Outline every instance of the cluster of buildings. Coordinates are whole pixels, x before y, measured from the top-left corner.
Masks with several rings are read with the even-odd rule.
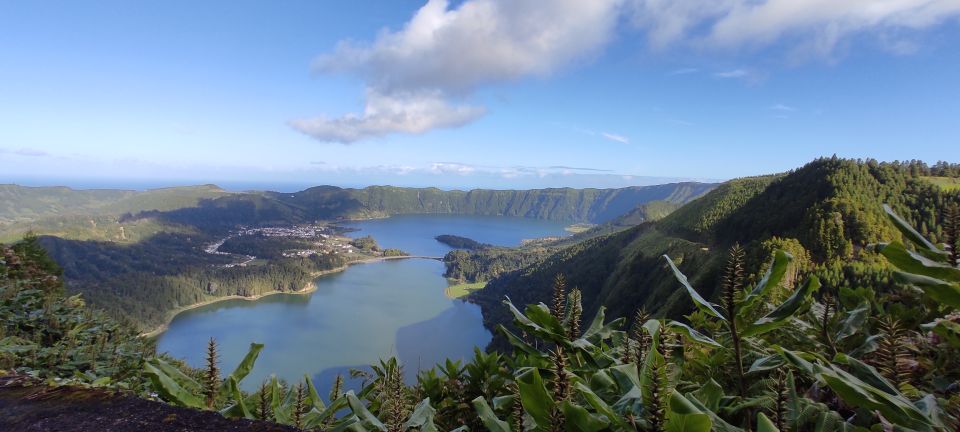
[[[240,227],[239,230],[214,243],[207,245],[204,249],[206,253],[221,255],[237,255],[218,250],[225,242],[234,237],[248,236],[278,237],[316,240],[313,244],[314,248],[289,250],[282,253],[283,257],[306,257],[314,255],[343,254],[353,253],[357,251],[355,247],[336,236],[336,230],[328,226],[318,225],[290,225],[292,226],[268,227]],[[249,255],[238,255],[242,260],[237,262],[224,265],[225,268],[244,267],[257,258]]]
[[[296,226],[275,227],[253,228],[241,227],[236,235],[240,236],[249,235],[261,235],[267,237],[311,238],[317,238],[328,239],[334,234],[334,230],[330,227],[319,225],[294,225]]]

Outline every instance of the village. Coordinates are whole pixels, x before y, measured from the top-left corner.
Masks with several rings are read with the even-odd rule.
[[[205,247],[205,252],[211,254],[237,256],[239,260],[232,263],[224,264],[223,268],[244,267],[253,263],[258,258],[252,255],[236,254],[219,250],[228,240],[239,237],[257,236],[267,238],[278,238],[307,240],[299,244],[309,247],[285,250],[281,255],[288,258],[299,257],[306,257],[314,255],[333,255],[362,254],[379,251],[375,246],[370,250],[364,250],[355,246],[356,240],[340,235],[344,232],[343,228],[334,226],[314,224],[266,227],[248,227],[242,226],[219,241],[210,244]]]

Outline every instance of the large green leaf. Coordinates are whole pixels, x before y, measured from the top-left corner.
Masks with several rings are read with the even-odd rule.
[[[516,378],[521,398],[522,406],[536,422],[540,426],[547,425],[550,423],[549,418],[555,404],[550,393],[541,377],[538,368],[530,368]]]
[[[317,428],[336,419],[336,414],[341,410],[348,407],[348,401],[345,395],[341,395],[338,399],[331,401],[325,410],[321,412],[316,411],[315,409],[310,411],[305,417],[305,421],[306,429]]]
[[[810,276],[805,283],[792,294],[787,300],[775,309],[746,328],[743,332],[743,336],[747,337],[761,334],[775,329],[783,325],[793,316],[805,306],[812,293],[818,290],[821,285],[819,279],[815,276]]]
[[[367,409],[363,403],[356,397],[352,390],[350,390],[345,395],[352,413],[357,416],[363,426],[368,429],[372,428],[381,431],[385,432],[387,429],[383,423]]]
[[[712,422],[710,416],[681,394],[675,390],[671,394],[669,405],[670,409],[665,427],[666,431],[673,432],[709,432],[712,428]]]
[[[771,288],[779,285],[782,281],[793,259],[792,255],[782,250],[777,249],[774,253],[769,266],[766,271],[763,277],[751,291],[741,301],[739,309],[748,315],[758,300],[763,298]]]
[[[573,432],[594,432],[604,430],[609,425],[609,421],[604,417],[599,416],[592,414],[584,408],[569,401],[565,400],[560,403],[560,409],[564,414],[566,425],[566,430]]]
[[[878,411],[889,421],[899,426],[920,431],[933,431],[933,421],[909,401],[901,397],[889,394],[832,365],[813,364],[814,375],[829,386],[835,393],[849,405]]]
[[[762,413],[757,413],[757,432],[780,432],[779,428],[777,428],[774,424],[766,415]]]
[[[580,395],[594,410],[607,418],[607,420],[617,425],[621,428],[627,428],[628,426],[621,415],[617,413],[614,409],[588,387],[580,382],[574,383],[574,388]]]
[[[307,388],[307,395],[306,404],[316,410],[322,412],[326,410],[326,407],[315,386],[312,380],[308,374],[304,374],[304,380],[306,384]]]
[[[176,382],[180,386],[186,390],[194,394],[198,394],[201,392],[202,388],[201,384],[186,374],[180,369],[168,363],[161,358],[155,357],[146,361],[151,364]]]
[[[747,373],[753,373],[764,372],[780,368],[783,364],[783,358],[779,355],[771,355],[762,357],[756,359],[750,367]]]
[[[954,308],[960,308],[960,284],[952,283],[952,284],[942,280],[922,275],[902,272],[894,272],[894,279],[899,283],[917,288],[925,292],[929,297],[938,302]]]
[[[699,389],[692,394],[708,409],[712,411],[715,411],[719,409],[720,403],[724,396],[723,388],[715,380],[711,378]]]
[[[237,383],[241,382],[250,372],[252,370],[257,359],[264,346],[263,344],[255,343],[251,343],[248,352],[231,374],[226,377],[235,379]],[[229,390],[227,386],[228,379],[224,379],[219,391],[221,395],[229,395]]]
[[[675,332],[683,334],[693,341],[714,347],[721,348],[722,345],[685,324],[675,321],[670,321],[665,325]]]
[[[875,387],[892,395],[903,397],[898,388],[884,377],[873,367],[857,359],[842,353],[838,353],[834,358],[834,362],[847,366],[852,374],[866,383]]]
[[[153,390],[157,392],[160,397],[169,402],[178,405],[197,409],[201,409],[206,406],[202,400],[180,386],[177,382],[156,366],[149,361],[144,363],[144,372],[151,382]]]
[[[528,355],[545,358],[543,353],[524,341],[501,324],[497,326],[497,331],[506,337],[509,343],[516,349],[518,349]]]
[[[703,311],[703,312],[722,320],[726,320],[722,314],[716,309],[714,305],[705,299],[692,287],[687,278],[676,266],[669,256],[663,255],[673,272],[676,278],[685,288],[699,310]]]
[[[893,242],[886,244],[881,244],[877,245],[878,251],[892,263],[896,267],[903,272],[926,276],[951,282],[960,282],[960,269],[929,259],[914,252],[906,249],[904,245],[898,242]]]
[[[272,375],[270,384],[271,406],[271,411],[278,424],[289,424],[290,420],[290,405],[284,402],[290,398],[288,396],[291,392],[285,395],[277,377]]]
[[[493,432],[511,432],[511,429],[508,423],[497,418],[493,411],[488,405],[486,400],[482,396],[475,398],[472,402],[477,412],[478,416],[488,431]],[[515,431],[519,432],[523,431]]]
[[[864,302],[854,309],[847,311],[840,323],[840,327],[835,336],[834,340],[837,342],[841,341],[857,333],[862,327],[869,316],[870,310],[870,303]]]
[[[686,398],[688,402],[698,408],[702,412],[708,415],[712,423],[712,428],[714,432],[744,432],[743,429],[732,425],[728,423],[715,412],[709,409],[701,402],[697,398],[694,394],[687,394]]]
[[[547,306],[541,303],[534,305],[528,305],[522,314],[511,301],[508,297],[503,303],[506,304],[513,315],[515,324],[526,331],[531,333],[541,338],[557,343],[561,343],[568,347],[569,342],[566,338],[566,332],[559,320],[554,317]]]
[[[228,394],[234,402],[232,405],[221,411],[222,415],[229,418],[242,418],[253,419],[254,417],[246,405],[238,383],[234,377],[230,376],[225,381],[227,384]]]
[[[908,223],[892,210],[892,208],[888,205],[884,203],[883,208],[886,214],[900,232],[909,240],[916,245],[917,249],[925,256],[930,259],[940,262],[948,262],[949,254],[934,245],[918,232]]]
[[[415,428],[420,432],[439,432],[434,423],[434,418],[436,411],[430,404],[430,399],[426,398],[417,405],[404,426],[407,429]]]
[[[610,338],[613,332],[619,330],[622,326],[624,322],[624,318],[619,318],[605,324],[604,322],[605,316],[605,307],[601,306],[598,311],[587,330],[584,332],[582,337],[589,340],[594,343]]]

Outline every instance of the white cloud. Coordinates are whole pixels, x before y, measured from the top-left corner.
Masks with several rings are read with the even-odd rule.
[[[651,47],[662,49],[674,44],[683,43],[710,48],[764,47],[785,39],[797,44],[799,49],[814,55],[829,55],[840,41],[855,33],[896,29],[919,30],[931,27],[960,14],[960,1],[954,0],[631,0],[633,22],[647,32]]]
[[[960,0],[516,0],[467,0],[452,5],[449,0],[429,0],[398,30],[383,29],[371,42],[341,41],[333,51],[316,59],[314,69],[325,74],[342,73],[362,78],[367,88],[364,112],[337,116],[322,116],[292,121],[291,126],[321,141],[346,143],[396,133],[421,133],[437,128],[457,127],[476,120],[486,112],[484,108],[466,102],[478,88],[532,76],[547,76],[570,64],[580,62],[598,54],[615,38],[620,22],[630,22],[654,52],[678,46],[699,51],[731,51],[772,48],[795,60],[832,56],[836,49],[855,35],[868,34],[880,40],[880,45],[892,53],[907,54],[919,49],[917,33],[960,15]],[[745,68],[714,73],[717,78],[759,79],[756,73]],[[676,69],[671,75],[694,73],[694,68]]]
[[[486,110],[482,107],[450,104],[443,96],[436,92],[385,95],[370,90],[367,94],[365,111],[361,114],[350,114],[337,118],[317,117],[290,121],[292,127],[321,141],[328,142],[350,143],[398,132],[417,134],[436,128],[461,126],[470,122],[483,115]]]
[[[478,169],[473,165],[457,163],[432,163],[429,172],[440,174],[451,174],[466,175],[474,172]]]
[[[798,110],[794,107],[780,103],[779,103],[769,107],[770,110],[781,112],[793,112]]]
[[[468,96],[481,85],[515,80],[527,76],[546,76],[565,65],[598,52],[613,37],[622,0],[556,0],[545,2],[538,0],[469,0],[452,9],[447,0],[429,0],[400,31],[383,31],[370,45],[342,41],[334,52],[316,59],[315,69],[322,73],[345,73],[362,77],[368,86],[366,107],[362,115],[351,114],[336,118],[321,117],[291,122],[295,128],[320,140],[346,143],[391,133],[420,133],[436,128],[459,126],[474,120],[485,112],[483,108],[450,102]]]
[[[604,138],[613,141],[625,144],[629,144],[630,142],[628,138],[621,135],[605,132],[601,132],[600,135]]]
[[[671,76],[684,75],[691,74],[695,73],[699,71],[697,68],[683,68],[672,71],[668,74]]]
[[[749,72],[744,69],[735,69],[733,70],[723,71],[714,73],[714,76],[718,78],[743,78],[748,76]]]

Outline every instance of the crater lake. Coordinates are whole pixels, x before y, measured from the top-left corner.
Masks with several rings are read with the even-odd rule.
[[[226,300],[182,312],[174,318],[157,340],[158,351],[183,359],[194,368],[203,366],[206,343],[212,337],[217,340],[220,350],[222,371],[229,374],[244,356],[252,342],[263,343],[265,347],[251,373],[242,383],[244,390],[253,391],[272,374],[294,383],[309,375],[320,389],[329,389],[337,373],[347,378],[351,368],[365,369],[383,359],[395,356],[402,362],[407,381],[412,381],[419,369],[428,369],[445,358],[458,359],[472,357],[474,348],[484,349],[492,335],[482,326],[482,315],[479,306],[445,296],[444,290],[449,284],[443,276],[445,266],[439,260],[413,258],[355,264],[340,272],[322,276],[313,281],[317,288],[309,294],[276,294],[253,301],[240,299]],[[356,229],[348,234],[352,237],[373,236],[382,248],[397,248],[416,256],[441,257],[452,249],[434,239],[437,235],[452,234],[499,246],[517,246],[525,239],[567,235],[564,222],[511,217],[444,215],[401,215],[383,219],[345,222],[338,225]],[[348,388],[359,388],[360,379],[347,379]]]

